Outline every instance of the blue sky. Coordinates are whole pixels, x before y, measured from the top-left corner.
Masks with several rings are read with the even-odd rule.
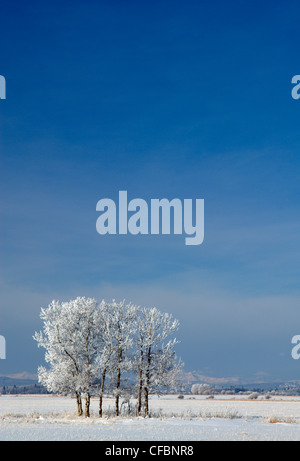
[[[88,1],[2,2],[0,72],[7,80],[7,99],[0,102],[0,332],[7,340],[7,359],[0,362],[0,373],[35,372],[43,357],[32,339],[33,332],[42,328],[38,312],[54,298],[64,300],[77,296],[94,296],[100,299],[124,298],[138,304],[152,306],[173,313],[181,322],[178,351],[188,370],[196,369],[214,377],[231,376],[300,379],[299,363],[291,358],[291,337],[300,333],[299,295],[300,251],[299,180],[300,102],[291,98],[291,78],[299,73],[299,1],[281,1],[213,1],[114,2]],[[117,200],[119,190],[128,190],[128,198],[205,198],[205,242],[197,247],[184,246],[184,236],[101,236],[96,233],[96,202],[105,196]]]

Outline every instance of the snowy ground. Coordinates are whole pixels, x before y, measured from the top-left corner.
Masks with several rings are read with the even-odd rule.
[[[126,440],[139,441],[179,441],[216,440],[287,440],[300,441],[300,399],[295,397],[249,400],[245,397],[217,396],[213,399],[187,396],[181,401],[175,396],[151,397],[152,418],[120,417],[105,417],[101,419],[97,417],[98,403],[96,399],[92,401],[90,419],[76,417],[76,404],[74,399],[52,396],[24,396],[2,395],[0,399],[0,440],[89,440],[122,441]],[[113,409],[113,400],[105,399],[105,411]]]

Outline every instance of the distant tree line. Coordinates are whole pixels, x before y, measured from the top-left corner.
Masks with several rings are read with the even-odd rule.
[[[4,385],[0,387],[0,395],[4,395],[11,394],[15,395],[22,394],[48,394],[49,392],[45,387],[39,384],[16,385],[14,385],[16,384],[12,385]]]
[[[34,338],[40,347],[45,348],[45,360],[50,367],[40,366],[38,370],[38,380],[48,391],[62,395],[72,395],[76,397],[78,415],[90,416],[90,398],[96,395],[99,399],[99,416],[102,417],[104,392],[113,394],[115,401],[115,416],[120,415],[120,398],[134,395],[137,399],[137,415],[149,415],[149,393],[158,392],[161,388],[170,389],[177,387],[182,365],[175,353],[176,338],[171,338],[178,329],[180,323],[169,314],[160,312],[157,308],[142,308],[129,303],[114,301],[110,303],[103,301],[99,303],[93,298],[79,297],[68,302],[52,301],[47,308],[42,308],[40,316],[43,321],[43,331],[35,333]],[[83,399],[85,403],[83,412]]]
[[[254,383],[247,386],[218,386],[212,385],[205,383],[196,383],[192,385],[190,390],[191,394],[198,395],[210,396],[217,395],[248,395],[250,399],[254,399],[264,395],[268,395],[270,396],[274,395],[296,396],[300,395],[300,381],[292,383],[273,384],[261,383],[258,388]]]

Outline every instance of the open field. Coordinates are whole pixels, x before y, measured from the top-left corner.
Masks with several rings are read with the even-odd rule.
[[[98,403],[97,399],[92,399],[91,410],[91,418],[77,417],[75,399],[46,395],[2,395],[0,399],[0,440],[99,440],[116,441],[131,440],[136,441],[145,440],[150,441],[235,440],[300,440],[300,397],[273,397],[269,400],[262,399],[250,400],[245,397],[217,396],[213,399],[207,399],[203,396],[186,396],[181,401],[176,396],[152,397],[150,403],[153,417],[146,418],[127,416],[116,418],[111,416],[114,406],[113,399],[105,399],[105,416],[101,419],[97,417]]]

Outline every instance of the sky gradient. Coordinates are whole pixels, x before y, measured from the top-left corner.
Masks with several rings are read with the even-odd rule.
[[[0,334],[6,337],[8,359],[0,361],[0,374],[28,371],[34,373],[43,359],[43,353],[32,339],[34,332],[43,328],[38,313],[54,299],[67,300],[77,296],[95,296],[98,300],[124,299],[140,305],[155,306],[174,315],[180,322],[178,354],[188,370],[196,369],[210,376],[237,376],[247,379],[300,379],[300,363],[291,358],[291,338],[300,332],[300,177],[300,101],[291,98],[292,76],[300,74],[299,53],[300,6],[298,1],[176,1],[149,2],[125,1],[53,1],[37,2],[2,1],[1,26],[0,74],[6,77],[6,99],[0,101]],[[201,246],[185,246],[183,236],[128,235],[100,236],[96,231],[96,202],[107,197],[117,201],[119,190],[128,190],[128,199],[176,198],[203,198],[205,202],[205,239]]]

